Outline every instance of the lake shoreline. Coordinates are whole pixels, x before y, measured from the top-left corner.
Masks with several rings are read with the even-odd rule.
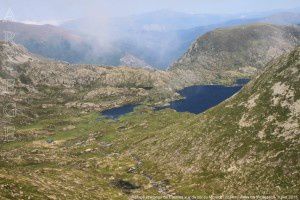
[[[223,85],[196,85],[187,87],[177,91],[182,98],[171,101],[161,106],[152,106],[153,110],[157,111],[162,110],[168,108],[175,110],[178,112],[187,112],[195,114],[199,114],[215,106],[229,98],[241,90],[244,85],[249,82],[249,79],[238,79],[235,84],[231,86]],[[118,107],[106,110],[101,112],[100,114],[107,118],[115,120],[124,115],[133,112],[135,108],[142,104],[129,104]]]

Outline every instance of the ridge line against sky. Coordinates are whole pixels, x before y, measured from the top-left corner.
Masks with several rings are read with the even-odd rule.
[[[170,10],[179,12],[199,14],[239,14],[255,12],[263,12],[281,9],[283,10],[297,8],[298,12],[300,9],[300,0],[184,0],[108,0],[88,0],[88,4],[86,0],[53,0],[49,1],[33,0],[28,0],[24,1],[20,0],[0,0],[0,18],[3,18],[8,9],[12,9],[15,16],[16,21],[21,21],[36,22],[41,21],[55,23],[59,21],[63,21],[90,16],[113,17],[117,17],[140,14],[160,10]]]

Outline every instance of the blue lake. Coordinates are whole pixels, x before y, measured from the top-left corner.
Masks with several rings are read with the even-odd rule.
[[[213,107],[217,105],[233,95],[239,91],[242,87],[243,86],[224,87],[226,86],[216,85],[206,85],[202,86],[196,86],[188,87],[178,92],[184,97],[184,99],[171,102],[169,106],[158,108],[156,108],[156,110],[160,110],[166,108],[170,108],[175,110],[179,112],[188,112],[196,114],[202,113],[208,109]]]
[[[133,112],[134,108],[138,105],[134,105],[130,104],[129,105],[125,105],[120,107],[107,110],[106,110],[100,113],[106,118],[113,119],[117,119],[123,115],[127,114],[128,113]]]
[[[163,107],[159,107],[153,108],[156,110],[161,110],[166,108],[170,108],[175,110],[179,112],[188,112],[196,114],[202,113],[208,109],[213,107],[217,105],[230,97],[239,91],[243,86],[245,84],[250,80],[247,79],[241,79],[236,82],[237,85],[229,87],[220,85],[206,85],[194,86],[188,87],[183,89],[178,92],[184,97],[184,99],[171,102],[169,106]],[[101,113],[104,117],[112,119],[117,119],[121,116],[126,114],[132,112],[137,105],[126,105],[124,106],[104,111]]]

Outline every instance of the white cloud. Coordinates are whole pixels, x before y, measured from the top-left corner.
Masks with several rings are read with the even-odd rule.
[[[37,21],[26,20],[24,21],[20,21],[21,23],[35,25],[47,25],[45,24],[49,25],[52,25],[57,26],[61,24],[63,22],[61,21],[53,20]]]

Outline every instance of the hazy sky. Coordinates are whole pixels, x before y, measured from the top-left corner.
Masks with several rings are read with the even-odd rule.
[[[278,9],[286,9],[300,7],[300,0],[0,0],[0,18],[4,18],[5,14],[9,8],[12,10],[17,21],[36,21],[65,20],[83,17],[93,14],[104,16],[122,16],[136,14],[163,9],[192,13],[216,13],[220,14],[227,13],[233,14],[249,12],[257,12]]]

